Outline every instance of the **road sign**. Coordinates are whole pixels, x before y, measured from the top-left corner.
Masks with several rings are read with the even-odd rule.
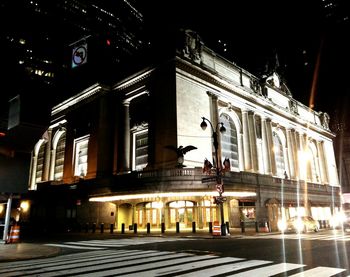
[[[80,45],[78,46],[73,49],[72,58],[72,68],[74,68],[81,65],[86,63],[87,61],[87,45],[86,43],[82,45]]]
[[[217,177],[215,176],[212,176],[208,177],[202,178],[202,183],[213,182],[217,180]]]

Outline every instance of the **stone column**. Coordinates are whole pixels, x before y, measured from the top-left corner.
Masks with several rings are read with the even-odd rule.
[[[249,129],[248,116],[248,112],[247,110],[243,110],[242,112],[242,116],[243,134],[243,140],[244,160],[244,169],[251,172],[252,168],[251,155],[251,151],[249,137]]]
[[[276,163],[273,149],[274,145],[273,141],[272,126],[271,119],[266,119],[266,128],[267,138],[269,149],[268,149],[270,157],[271,165],[271,171],[272,175],[276,175],[277,174],[276,167]]]
[[[129,171],[130,169],[130,118],[129,111],[130,101],[126,100],[123,102],[124,110],[124,144],[123,163],[123,171]]]
[[[300,178],[299,173],[299,152],[297,140],[297,134],[295,130],[296,129],[291,129],[291,140],[292,150],[294,158],[293,161],[294,173],[294,177],[296,178]]]
[[[308,162],[306,158],[306,153],[308,152],[307,143],[307,135],[305,134],[301,134],[303,135],[299,135],[300,147],[301,155],[300,159],[303,159],[300,161],[300,174],[304,176],[300,176],[303,180],[307,181],[309,175],[308,168]]]
[[[255,115],[253,111],[249,111],[248,114],[249,141],[251,150],[251,154],[252,168],[253,172],[259,172],[259,168],[257,152],[257,139],[255,121]]]
[[[322,141],[318,141],[317,144],[317,148],[319,159],[321,176],[321,183],[329,183],[329,180],[327,168],[327,162],[324,151],[324,142]]]
[[[45,155],[43,167],[43,181],[48,181],[49,179],[50,165],[51,149],[52,131],[50,128],[48,131],[47,129],[48,136],[47,141],[45,147]]]
[[[294,162],[296,158],[294,151],[293,140],[291,132],[291,129],[287,129],[286,131],[287,137],[287,142],[288,160],[290,178],[294,178],[293,179],[296,177],[295,170],[295,166]]]
[[[50,165],[49,180],[54,180],[55,165],[56,155],[57,146],[55,146],[55,147],[51,149],[50,158]]]
[[[238,139],[239,155],[239,169],[240,171],[244,171],[245,167],[244,151],[243,144],[244,146],[243,137],[244,136],[241,130],[240,133],[238,135]]]
[[[32,152],[31,166],[30,175],[31,176],[30,180],[29,189],[34,190],[36,189],[36,179],[37,163],[37,155],[36,155]]]
[[[267,129],[266,118],[262,118],[262,124],[261,122],[262,128],[262,147],[264,166],[264,173],[267,174],[271,175],[272,174],[271,167],[271,153],[270,149],[271,147],[269,144],[267,133]]]

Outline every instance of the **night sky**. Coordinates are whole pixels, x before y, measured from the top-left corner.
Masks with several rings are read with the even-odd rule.
[[[186,28],[197,31],[207,46],[213,49],[218,48],[221,55],[259,77],[264,71],[267,64],[273,62],[277,52],[280,76],[284,79],[294,98],[308,106],[312,106],[317,111],[327,111],[332,117],[336,109],[341,111],[348,102],[349,87],[346,81],[349,77],[350,70],[348,65],[350,61],[348,36],[349,32],[349,18],[340,22],[338,13],[328,17],[320,7],[321,0],[299,1],[286,0],[282,1],[226,1],[221,0],[211,1],[191,1],[177,0],[175,1],[147,1],[145,9],[145,20],[149,25],[153,35],[162,37],[166,29]],[[343,5],[348,8],[348,4],[343,1]],[[317,70],[317,60],[319,65]]]

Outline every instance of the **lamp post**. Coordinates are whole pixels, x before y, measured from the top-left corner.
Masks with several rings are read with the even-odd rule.
[[[224,236],[226,235],[226,225],[224,219],[223,203],[225,200],[222,194],[224,191],[224,187],[222,181],[220,177],[220,173],[218,151],[218,145],[219,147],[218,138],[218,129],[219,125],[221,127],[219,129],[220,133],[224,133],[226,130],[223,123],[221,122],[217,124],[215,128],[213,126],[212,122],[208,119],[204,117],[202,117],[202,122],[200,125],[203,131],[204,130],[208,127],[207,126],[206,120],[210,125],[212,130],[213,146],[214,144],[215,154],[215,161],[214,165],[216,169],[216,182],[217,180],[216,188],[219,193],[219,196],[215,198],[215,203],[219,206],[220,210],[221,222],[221,235]]]

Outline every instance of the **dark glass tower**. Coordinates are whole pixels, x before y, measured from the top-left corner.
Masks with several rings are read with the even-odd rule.
[[[91,0],[4,0],[0,2],[0,39],[2,58],[0,65],[1,86],[0,91],[0,167],[5,167],[11,161],[11,169],[7,170],[11,176],[15,176],[17,172],[29,172],[30,154],[35,144],[43,135],[49,124],[50,113],[52,106],[85,88],[97,82],[108,83],[111,78],[117,79],[120,73],[126,74],[129,69],[133,68],[133,61],[137,61],[140,54],[149,47],[150,43],[144,36],[144,19],[134,0],[95,1]],[[79,46],[87,47],[87,54],[83,57],[86,62],[72,68],[73,49]],[[0,182],[9,181],[7,176],[0,176]],[[27,183],[19,182],[26,187]],[[78,51],[78,56],[83,52]]]
[[[108,82],[111,76],[115,79],[121,71],[127,71],[131,64],[130,60],[150,45],[144,35],[144,19],[134,0],[95,1],[89,0],[5,0],[0,2],[0,23],[2,27],[0,33],[0,39],[3,57],[0,67],[1,84],[0,99],[0,127],[3,132],[7,127],[9,100],[18,95],[20,100],[20,123],[43,126],[47,125],[50,108],[61,100],[98,81]],[[73,49],[80,45],[87,46],[86,62],[72,69],[72,61]]]

